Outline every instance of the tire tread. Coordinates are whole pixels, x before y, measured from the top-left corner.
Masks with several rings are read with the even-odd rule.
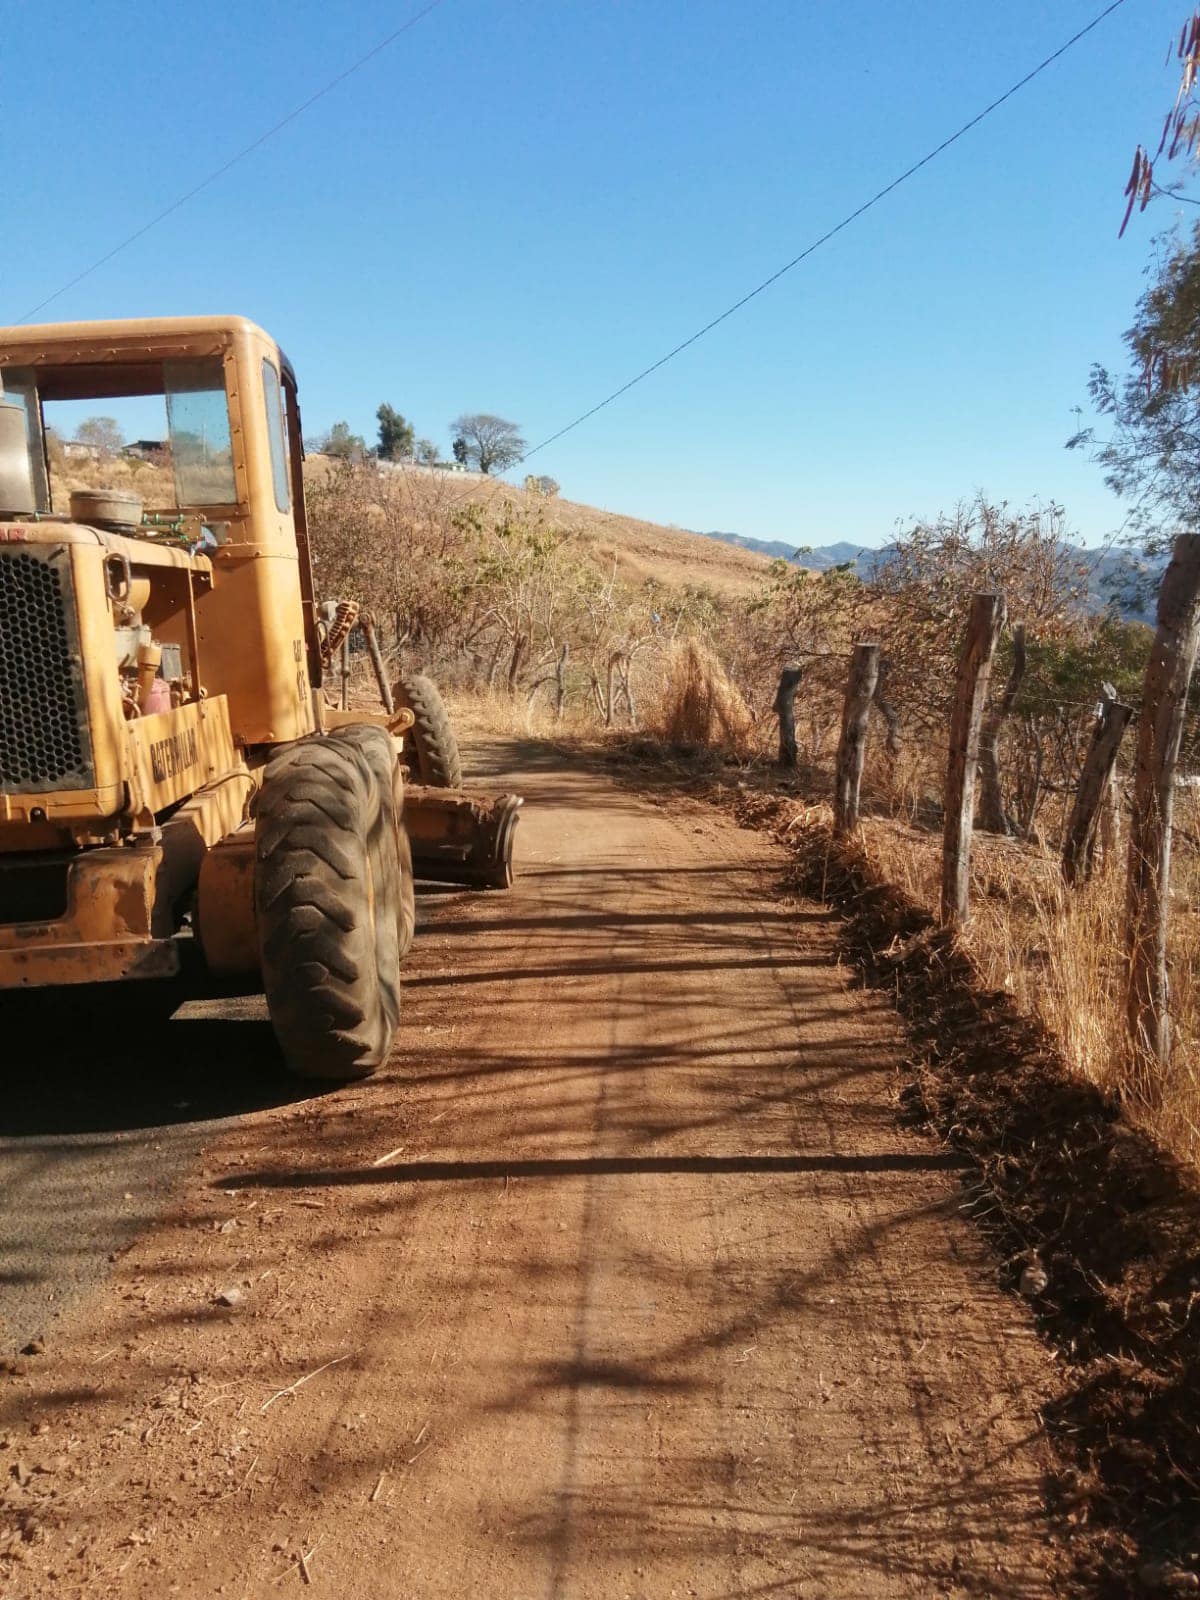
[[[367,727],[298,742],[271,762],[256,801],[256,861],[255,892],[264,985],[273,1026],[291,1068],[305,1077],[345,1080],[365,1076],[383,1064],[394,1033],[399,1007],[398,937],[406,889],[397,870],[399,826],[391,784],[384,795],[377,775],[395,766],[390,738],[382,729]]]
[[[461,757],[446,706],[434,681],[423,674],[402,675],[393,686],[393,697],[397,705],[412,710],[415,720],[413,728],[404,737],[411,742],[416,758],[416,775],[422,784],[444,788],[460,788],[462,783]]]

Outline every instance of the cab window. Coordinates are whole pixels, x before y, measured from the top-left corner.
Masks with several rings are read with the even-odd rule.
[[[179,506],[185,507],[223,506],[237,503],[229,413],[221,359],[165,361],[163,368],[171,452]]]
[[[264,358],[262,365],[265,406],[275,500],[279,511],[285,513],[290,509],[287,451],[285,444],[281,390],[278,372],[270,360]]]

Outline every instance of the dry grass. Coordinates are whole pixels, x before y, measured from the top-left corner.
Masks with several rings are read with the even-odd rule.
[[[110,488],[136,493],[141,496],[147,511],[173,510],[177,504],[173,475],[169,467],[126,457],[115,457],[111,459],[54,461],[51,470],[51,489],[54,511],[64,513],[68,512],[70,493],[76,490]]]
[[[673,644],[661,660],[661,680],[649,706],[645,729],[674,746],[721,751],[742,758],[752,752],[757,734],[754,720],[738,689],[730,681],[714,654],[698,640],[690,638]],[[569,700],[561,718],[549,698],[499,690],[451,691],[445,694],[457,727],[466,735],[538,736],[590,741],[610,735],[623,739],[631,732],[625,719],[610,729],[598,724],[590,701]]]
[[[519,513],[543,513],[557,529],[592,546],[602,566],[615,566],[619,574],[633,582],[652,580],[672,588],[705,587],[729,599],[751,594],[771,565],[766,557],[695,534],[556,497],[549,501],[501,479],[471,474],[454,474],[416,467],[400,467],[388,475],[401,481],[414,518],[434,521],[444,518],[448,505],[495,507],[509,501]],[[321,482],[333,465],[324,458],[311,458],[306,464],[306,482]]]
[[[652,580],[672,588],[703,587],[729,599],[750,595],[771,565],[765,556],[698,535],[555,497],[551,501],[500,479],[472,474],[454,474],[415,467],[401,467],[386,473],[386,481],[401,490],[413,523],[443,522],[450,507],[476,505],[486,508],[508,502],[524,513],[540,512],[566,534],[592,546],[598,561],[633,582]],[[171,469],[121,456],[106,460],[57,463],[51,476],[55,508],[66,511],[71,489],[113,487],[141,493],[148,509],[170,509],[176,502]],[[313,456],[305,464],[305,482],[309,488],[323,484],[336,464],[327,457]]]
[[[1123,944],[1125,865],[1123,848],[1101,860],[1092,883],[1069,893],[1062,881],[1057,853],[1016,842],[976,834],[973,847],[971,879],[971,918],[962,938],[986,985],[1009,993],[1021,1009],[1047,1026],[1071,1071],[1105,1090],[1125,1096],[1129,1117],[1184,1160],[1200,1166],[1200,1084],[1196,1053],[1200,1038],[1200,915],[1197,911],[1200,861],[1186,843],[1176,859],[1170,944],[1171,1000],[1175,1032],[1172,1082],[1160,1111],[1131,1100],[1125,1041]],[[925,909],[936,913],[940,889],[941,839],[928,831],[898,821],[873,819],[862,824],[861,841],[872,871],[900,888]]]
[[[697,639],[689,638],[673,645],[666,660],[659,704],[648,720],[650,729],[673,745],[724,749],[735,755],[744,755],[751,749],[755,733],[753,719],[742,695],[731,682],[714,654]]]
[[[443,692],[459,740],[469,741],[472,736],[487,736],[560,738],[572,740],[596,739],[598,731],[596,717],[589,704],[581,701],[569,701],[560,719],[552,704],[540,695],[531,703],[525,694],[510,695],[503,690],[448,690]]]

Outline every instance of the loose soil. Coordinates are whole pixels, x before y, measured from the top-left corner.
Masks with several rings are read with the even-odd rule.
[[[1200,1187],[1195,1174],[1124,1121],[1116,1101],[1068,1072],[1051,1036],[1003,992],[984,988],[965,950],[895,886],[878,880],[863,852],[786,799],[741,792],[732,796],[734,813],[785,838],[796,865],[791,882],[842,909],[841,948],[867,982],[888,993],[907,1022],[911,1049],[900,1099],[904,1120],[934,1134],[968,1157],[967,1207],[1002,1258],[1002,1279],[1017,1291],[1029,1284],[1041,1331],[1064,1365],[1064,1391],[1042,1414],[1058,1458],[1047,1495],[1068,1538],[1077,1576],[1089,1593],[1200,1593]]]
[[[44,1350],[9,1362],[0,1414],[5,1596],[408,1596],[1044,1596],[1068,1592],[1064,1546],[1042,1509],[1057,1462],[1040,1417],[1065,1400],[1062,1372],[963,1202],[963,1155],[900,1118],[908,1041],[894,1006],[843,959],[840,919],[783,878],[792,858],[780,844],[688,797],[645,794],[560,754],[495,745],[478,778],[526,792],[517,887],[508,895],[430,894],[408,970],[404,1032],[388,1068],[373,1081],[290,1104],[262,1103],[180,1153],[173,1204],[50,1331]]]

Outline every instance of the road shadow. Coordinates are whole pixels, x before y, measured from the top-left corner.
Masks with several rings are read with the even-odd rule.
[[[184,973],[176,980],[9,992],[0,999],[11,1067],[0,1107],[0,1139],[124,1132],[221,1120],[325,1096],[341,1085],[300,1078],[288,1071],[271,1027],[263,994],[224,990],[204,972],[193,952],[184,948]],[[440,892],[448,901],[471,896],[472,890],[423,883],[418,898],[418,933],[428,923]]]
[[[487,1161],[424,1161],[390,1164],[377,1168],[321,1168],[265,1170],[246,1174],[238,1172],[225,1174],[212,1181],[213,1188],[278,1188],[376,1185],[393,1183],[458,1182],[518,1178],[578,1178],[660,1175],[727,1175],[841,1172],[851,1174],[962,1171],[969,1163],[957,1152],[932,1150],[925,1152],[892,1152],[869,1154],[774,1155],[598,1156],[583,1158],[502,1159]]]
[[[308,1099],[325,1088],[288,1074],[269,1023],[263,996],[200,996],[175,984],[83,987],[5,995],[3,1011],[9,1051],[5,1093],[0,1103],[0,1138],[120,1132],[216,1120]]]

